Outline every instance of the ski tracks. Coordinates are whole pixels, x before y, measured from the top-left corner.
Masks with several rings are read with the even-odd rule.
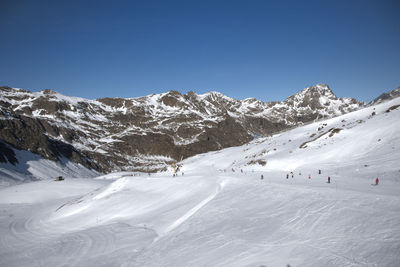
[[[140,252],[146,244],[150,244],[156,234],[150,229],[132,226],[124,223],[115,223],[78,230],[68,230],[64,228],[46,225],[42,225],[43,228],[32,228],[33,218],[24,219],[18,218],[9,224],[10,234],[0,237],[0,266],[92,266],[106,266],[114,265],[125,257],[117,257],[122,254],[126,256]],[[47,227],[48,231],[41,230]]]
[[[161,232],[159,233],[159,237],[154,241],[156,241],[160,238],[161,238],[176,228],[187,220],[213,199],[219,194],[226,183],[226,181],[222,181],[217,184],[217,186],[215,192],[210,195],[206,198],[200,202],[171,224]]]
[[[206,205],[219,194],[225,185],[227,181],[215,178],[204,180],[204,188],[199,191],[195,188],[192,194],[187,195],[189,201],[193,201],[194,205],[168,224],[162,227],[156,233],[153,229],[121,222],[111,222],[105,225],[100,225],[79,229],[65,223],[55,223],[46,220],[47,215],[40,205],[26,206],[21,204],[21,211],[8,219],[2,226],[9,229],[7,233],[0,237],[0,266],[100,266],[128,264],[153,244],[170,233],[184,223]],[[204,194],[203,198],[195,200]],[[54,210],[51,206],[50,210]]]

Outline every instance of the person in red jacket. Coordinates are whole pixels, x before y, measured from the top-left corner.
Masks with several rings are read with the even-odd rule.
[[[377,177],[375,181],[377,183],[374,185],[378,185],[379,183],[379,178]]]

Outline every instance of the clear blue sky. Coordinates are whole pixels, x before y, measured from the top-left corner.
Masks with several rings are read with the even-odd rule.
[[[0,0],[0,85],[23,88],[34,91],[50,88],[65,94],[93,99],[103,97],[134,97],[174,90],[184,93],[191,90],[202,93],[214,90],[238,99],[254,97],[264,101],[282,100],[304,88],[319,83],[327,83],[338,97],[354,97],[360,100],[369,101],[385,91],[393,89],[400,85],[400,0],[330,1],[326,0],[310,1],[217,1],[166,1],[66,1]]]

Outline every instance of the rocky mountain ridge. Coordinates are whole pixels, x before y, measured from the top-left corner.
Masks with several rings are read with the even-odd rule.
[[[6,146],[39,154],[48,159],[57,160],[64,157],[87,167],[103,172],[114,170],[153,171],[161,170],[172,163],[197,154],[243,144],[260,135],[269,135],[282,130],[319,119],[341,115],[364,107],[365,103],[349,98],[337,98],[326,84],[319,84],[305,89],[281,102],[263,102],[253,98],[237,100],[216,92],[212,92],[200,95],[193,92],[182,94],[176,91],[135,98],[106,98],[91,100],[75,97],[68,97],[51,90],[35,92],[7,87],[0,87],[0,141]],[[0,158],[6,159],[12,157],[8,155]]]
[[[400,97],[400,86],[395,89],[388,92],[383,93],[378,97],[369,103],[369,105],[373,105],[381,103],[397,97]]]

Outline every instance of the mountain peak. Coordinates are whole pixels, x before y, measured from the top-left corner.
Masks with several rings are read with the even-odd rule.
[[[318,101],[321,99],[324,101],[328,99],[331,100],[336,100],[338,99],[334,93],[331,90],[327,84],[319,84],[305,88],[301,91],[289,97],[284,101],[287,102],[307,102]]]
[[[360,107],[364,106],[364,103],[358,102],[354,99],[338,99],[337,97],[331,90],[327,84],[318,84],[313,86],[306,88],[296,94],[291,96],[284,101],[288,106],[296,110],[305,109],[311,110],[314,114],[318,110],[324,113],[323,116],[330,114],[329,117],[333,114],[338,115],[359,109]]]
[[[181,97],[182,95],[179,91],[173,90],[171,90],[167,92],[162,95],[167,95],[177,97]]]
[[[336,95],[335,95],[327,84],[319,84],[303,89],[300,93],[299,91],[298,95],[305,94],[303,95],[308,95],[314,97],[318,97],[323,96],[327,97],[331,99],[337,99]]]
[[[51,89],[45,89],[41,92],[43,92],[43,94],[48,95],[54,95],[59,94],[59,93]]]

